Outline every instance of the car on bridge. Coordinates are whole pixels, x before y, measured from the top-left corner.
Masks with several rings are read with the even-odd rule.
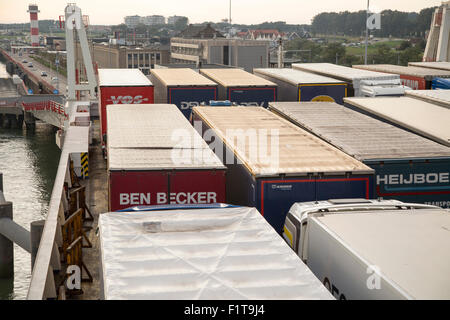
[[[28,66],[29,68],[33,68],[33,64],[31,63],[29,63]]]
[[[42,77],[46,77],[47,75],[48,74],[44,71],[42,71],[41,74]]]

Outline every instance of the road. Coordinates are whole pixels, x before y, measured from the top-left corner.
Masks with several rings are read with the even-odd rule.
[[[22,55],[16,54],[8,53],[11,57],[24,66],[25,69],[31,72],[42,82],[46,82],[56,88],[60,87],[59,88],[59,92],[66,95],[67,79],[60,74],[57,74],[56,72],[32,59],[28,53],[22,53]],[[59,81],[59,84],[51,80],[55,77],[57,77]],[[48,76],[42,76],[41,73],[42,71],[46,72]],[[32,68],[28,67],[28,62],[33,64]],[[27,63],[22,62],[25,60]]]

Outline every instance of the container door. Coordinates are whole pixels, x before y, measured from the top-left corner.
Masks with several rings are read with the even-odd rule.
[[[228,88],[228,95],[227,99],[240,105],[249,106],[255,106],[268,107],[268,103],[272,102],[277,100],[277,89],[274,87],[270,87],[266,88]]]
[[[358,177],[344,178],[340,177],[332,178],[334,177],[321,178],[317,179],[317,189],[316,200],[342,199],[345,198],[362,198],[369,199],[373,198],[373,176],[367,176],[365,177]]]
[[[296,202],[311,201],[315,200],[316,187],[314,179],[293,180],[285,180],[263,181],[259,181],[259,190],[260,198],[258,202],[257,208],[265,218],[277,232],[281,234],[285,220],[287,214],[292,205]]]
[[[147,172],[110,172],[110,207],[111,211],[119,210],[134,206],[143,205],[152,205],[167,204],[167,196],[169,183],[168,173],[159,171],[151,171]]]
[[[411,76],[404,75],[400,75],[401,84],[407,86],[414,90],[422,90],[429,89],[431,88],[427,88],[425,79],[423,78]]]
[[[343,104],[343,98],[346,97],[346,88],[347,88],[346,84],[338,85],[328,85],[311,85],[305,86],[307,85],[300,86],[299,91],[299,101],[335,102],[339,104]]]
[[[225,170],[198,170],[196,171],[188,171],[172,172],[170,175],[170,183],[169,187],[170,191],[170,204],[196,204],[219,203],[225,203]]]
[[[217,100],[217,89],[214,87],[182,87],[178,88],[168,88],[168,98],[167,100],[169,104],[174,104],[178,107],[185,117],[189,120],[192,112],[192,108],[198,106],[202,104],[209,105],[209,100]]]

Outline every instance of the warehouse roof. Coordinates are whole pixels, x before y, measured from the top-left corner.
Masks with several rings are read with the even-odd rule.
[[[410,132],[337,104],[329,102],[271,102],[268,107],[301,127],[306,129],[359,160],[411,158],[450,157],[450,148]]]
[[[257,75],[258,73],[265,75],[290,83],[294,85],[307,84],[318,84],[329,83],[336,84],[343,83],[342,81],[320,75],[315,74],[298,70],[287,68],[259,68],[252,71]]]
[[[267,80],[262,78],[240,69],[225,69],[201,69],[200,72],[202,74],[225,87],[241,86],[245,87],[246,86],[277,86],[276,84]]]
[[[408,96],[413,98],[417,98],[431,103],[438,104],[445,107],[450,108],[450,90],[408,90],[404,93]]]
[[[366,98],[344,98],[344,102],[351,105],[401,126],[445,145],[450,146],[450,128],[449,124],[450,114],[450,109],[416,99],[405,97],[388,97]]]
[[[413,66],[429,68],[433,69],[437,69],[446,70],[450,71],[450,62],[410,62],[409,65]]]
[[[217,86],[216,83],[203,76],[191,69],[187,68],[179,68],[173,69],[167,68],[169,69],[152,69],[151,74],[168,86]]]
[[[151,81],[138,69],[99,69],[98,72],[99,86],[152,86]]]
[[[318,138],[284,119],[263,108],[255,107],[196,107],[192,110],[211,128],[216,132],[230,149],[234,150],[236,155],[254,176],[277,176],[281,174],[294,175],[306,175],[310,173],[343,174],[347,172],[360,173],[373,173],[372,169]]]

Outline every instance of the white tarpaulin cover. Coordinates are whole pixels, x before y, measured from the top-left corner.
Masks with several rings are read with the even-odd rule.
[[[321,283],[285,242],[270,226],[255,208],[241,207],[223,208],[162,210],[145,212],[118,212],[101,214],[99,219],[101,254],[101,293],[105,299],[214,299],[334,299]]]

